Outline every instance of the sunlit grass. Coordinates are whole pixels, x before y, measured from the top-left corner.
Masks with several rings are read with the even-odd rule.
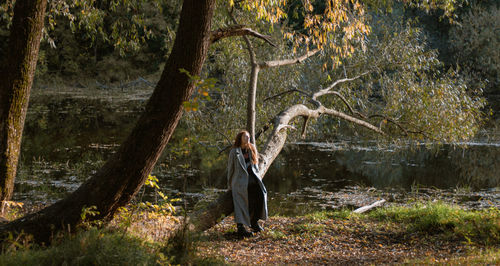
[[[331,211],[321,211],[310,213],[305,215],[305,218],[309,219],[313,221],[318,221],[316,222],[323,221],[329,219],[346,219],[351,215],[351,211],[348,209],[339,209],[341,210]]]
[[[464,256],[449,258],[441,259],[437,259],[432,257],[421,259],[415,259],[406,261],[405,264],[412,265],[428,265],[432,264],[445,265],[500,265],[500,248],[495,249],[479,250],[473,250]]]
[[[493,208],[485,210],[474,211],[461,209],[460,207],[442,203],[418,203],[411,207],[399,207],[379,208],[367,216],[382,221],[394,222],[408,225],[408,230],[418,232],[433,234],[441,233],[453,237],[459,237],[469,242],[476,241],[487,245],[500,244],[500,210]]]

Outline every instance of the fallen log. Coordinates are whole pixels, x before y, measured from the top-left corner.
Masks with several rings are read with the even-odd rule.
[[[384,204],[387,201],[384,199],[377,201],[373,203],[370,205],[364,206],[357,209],[352,212],[354,213],[363,213],[375,208],[376,208]]]

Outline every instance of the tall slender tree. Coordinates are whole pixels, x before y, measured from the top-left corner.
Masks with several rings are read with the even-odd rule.
[[[3,213],[6,201],[11,198],[14,186],[14,180],[17,168],[23,129],[28,106],[30,91],[33,81],[37,61],[40,42],[42,32],[47,0],[18,0],[15,5],[13,23],[10,32],[8,55],[0,67],[0,187],[0,200],[2,203],[1,212]]]

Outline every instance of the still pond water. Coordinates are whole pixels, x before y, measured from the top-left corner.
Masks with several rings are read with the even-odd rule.
[[[412,149],[397,147],[378,147],[375,142],[347,142],[325,143],[313,142],[288,144],[273,164],[264,179],[270,197],[270,209],[284,214],[297,213],[304,209],[330,209],[346,205],[342,198],[357,191],[383,191],[396,194],[439,189],[443,193],[454,193],[466,191],[473,201],[480,201],[477,207],[500,207],[500,143],[493,141],[470,142],[467,149],[445,145],[438,148],[417,147]],[[21,157],[13,200],[27,202],[40,202],[49,204],[63,197],[74,190],[99,167],[118,146],[134,124],[144,105],[144,100],[112,101],[98,99],[39,96],[31,100],[24,133]],[[200,158],[202,152],[192,153],[187,157],[174,159],[167,153],[161,158],[153,174],[160,178],[160,185],[170,196],[182,198],[190,206],[208,194],[213,195],[223,190],[226,183],[224,170],[227,154],[217,155],[217,151],[203,151],[204,155],[210,154],[213,159],[208,163]],[[183,163],[186,167],[177,167]]]

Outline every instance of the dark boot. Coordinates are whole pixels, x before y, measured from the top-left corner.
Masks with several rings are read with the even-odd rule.
[[[239,238],[244,238],[253,236],[253,233],[246,230],[246,228],[242,225],[244,224],[237,224],[237,233]]]
[[[257,233],[260,232],[264,231],[264,229],[259,225],[257,221],[253,222],[252,223],[251,228],[253,232]]]

